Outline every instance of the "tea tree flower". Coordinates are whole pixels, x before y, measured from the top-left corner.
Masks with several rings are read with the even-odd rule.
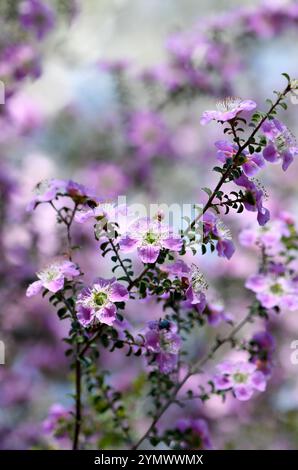
[[[26,297],[31,297],[41,292],[42,288],[46,289],[53,293],[55,293],[63,289],[65,280],[71,280],[76,277],[80,275],[80,271],[75,264],[69,261],[63,261],[61,262],[53,263],[41,271],[36,274],[39,280],[34,282],[30,284],[26,292]]]
[[[24,29],[31,31],[33,31],[38,39],[42,39],[47,33],[53,29],[55,22],[55,15],[53,10],[47,4],[42,1],[38,0],[24,0],[20,2],[19,8],[20,22]]]
[[[137,249],[140,258],[143,263],[155,263],[162,249],[168,249],[175,252],[179,252],[181,250],[183,242],[180,236],[174,235],[172,230],[168,225],[164,224],[157,220],[151,220],[148,218],[141,218],[130,226],[128,232],[120,238],[119,242],[120,248],[124,253],[128,253]]]
[[[270,214],[269,210],[264,207],[263,204],[264,193],[262,189],[258,188],[256,184],[252,181],[248,179],[246,175],[242,174],[242,175],[234,181],[239,186],[243,187],[246,189],[244,198],[243,202],[245,207],[247,211],[257,212],[257,218],[259,225],[263,226],[267,223],[270,218]]]
[[[233,363],[229,361],[225,361],[217,366],[218,372],[213,378],[214,386],[217,391],[221,391],[232,390],[236,398],[241,401],[249,400],[253,395],[255,391],[265,391],[266,387],[266,380],[264,374],[258,370],[255,364],[244,362]]]
[[[116,320],[117,307],[114,303],[126,301],[129,297],[127,289],[114,278],[108,280],[101,278],[97,278],[94,282],[92,286],[83,289],[78,296],[76,304],[78,313],[77,313],[79,322],[85,327],[86,327],[95,323],[103,323],[111,326]]]
[[[282,162],[282,169],[286,171],[296,155],[298,155],[298,149],[295,138],[286,126],[277,119],[272,119],[274,120],[266,121],[262,126],[262,131],[267,138],[268,142],[263,152],[263,155],[266,160],[273,163],[277,162],[281,160]]]
[[[256,365],[258,370],[262,371],[268,377],[271,373],[273,365],[273,354],[275,350],[276,345],[274,337],[267,331],[261,331],[254,334],[249,344],[249,351],[251,355],[250,361]]]
[[[67,422],[65,421],[70,420],[72,411],[71,409],[68,409],[59,403],[55,403],[50,407],[47,418],[43,421],[43,430],[47,433],[51,433],[55,431],[60,427],[58,426],[62,426]]]
[[[181,440],[179,443],[182,448],[193,449],[210,449],[212,448],[208,426],[206,421],[202,419],[182,418],[177,421],[175,427],[179,430],[182,435],[180,436]]]
[[[206,306],[206,295],[205,295],[208,285],[205,280],[204,276],[199,270],[196,265],[192,264],[190,274],[190,282],[189,286],[186,291],[186,296],[187,302],[185,303],[190,305],[195,307],[195,308],[199,313],[203,312]]]
[[[277,277],[272,275],[256,274],[258,275],[253,275],[248,278],[245,284],[246,287],[256,293],[256,297],[264,308],[270,309],[276,307],[278,307],[283,310],[295,311],[298,307],[298,289],[297,282],[295,282],[290,278],[282,276]]]
[[[218,326],[219,324],[223,322],[232,323],[233,321],[233,316],[225,311],[224,307],[222,303],[218,301],[208,301],[208,302],[205,309],[203,313],[207,318],[207,320],[208,324],[214,327]]]
[[[225,257],[230,260],[235,250],[234,244],[231,239],[231,235],[229,230],[224,226],[218,218],[213,212],[208,211],[204,214],[203,219],[203,229],[204,237],[210,237],[211,239],[216,241],[216,248],[219,257]]]
[[[200,122],[203,126],[207,124],[213,120],[215,120],[223,122],[230,121],[236,117],[244,111],[253,111],[256,107],[256,103],[251,100],[243,100],[239,98],[229,97],[217,103],[217,110],[208,110],[204,112],[201,118]]]
[[[244,150],[239,158],[244,174],[250,177],[254,176],[265,164],[264,158],[259,154],[255,153],[251,154],[246,150]],[[238,149],[237,145],[225,140],[221,140],[214,143],[218,150],[217,153],[217,157],[220,162],[225,163],[231,162],[237,153]]]
[[[128,140],[136,149],[139,154],[144,157],[149,158],[156,156],[162,156],[169,153],[170,148],[169,137],[169,132],[162,118],[158,113],[154,113],[150,111],[139,111],[132,115],[128,133]]]
[[[177,365],[178,355],[181,345],[181,339],[177,331],[177,326],[168,320],[164,319],[165,320],[153,321],[148,322],[148,329],[145,335],[145,347],[156,355],[156,359],[160,372],[167,374],[173,371]]]

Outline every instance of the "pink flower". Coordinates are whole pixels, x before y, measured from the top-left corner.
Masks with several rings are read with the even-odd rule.
[[[119,244],[120,248],[124,253],[128,253],[137,249],[140,257],[143,263],[155,263],[162,249],[167,249],[171,251],[178,252],[181,250],[183,242],[180,236],[174,235],[170,227],[156,220],[151,220],[148,218],[142,218],[135,222],[129,227],[129,231],[119,239]]]
[[[278,162],[280,159],[282,162],[282,169],[286,171],[296,155],[298,155],[298,148],[294,137],[285,125],[276,119],[272,119],[274,120],[266,121],[262,126],[262,130],[268,141],[267,145],[263,151],[263,155],[266,160],[273,163]]]
[[[206,421],[202,419],[186,418],[182,418],[177,421],[175,427],[182,433],[181,440],[182,440],[181,444],[183,448],[185,447],[193,449],[210,449],[212,448],[208,426]]]
[[[19,6],[20,22],[24,29],[34,32],[36,36],[39,40],[43,38],[47,33],[53,29],[55,22],[55,16],[54,11],[50,8],[48,4],[43,2],[39,0],[22,0]]]
[[[177,364],[178,355],[181,345],[181,339],[177,332],[177,327],[174,323],[164,319],[165,320],[153,321],[148,322],[148,329],[145,335],[145,347],[151,352],[156,353],[156,359],[160,372],[167,374],[173,371]]]
[[[247,176],[251,177],[255,175],[265,164],[264,158],[259,154],[255,153],[251,155],[247,150],[243,150],[241,154],[241,164],[243,171]],[[228,159],[232,161],[234,157],[237,153],[238,149],[237,145],[230,142],[223,140],[215,142],[215,146],[218,148],[217,155],[218,160],[223,163],[227,163]]]
[[[267,331],[261,331],[254,334],[249,344],[250,346],[249,352],[251,353],[250,362],[254,363],[257,367],[257,369],[263,372],[265,376],[270,376],[273,366],[273,354],[276,346],[275,341],[272,335]]]
[[[212,326],[217,326],[222,322],[232,323],[233,321],[233,316],[230,314],[225,312],[224,307],[221,302],[211,302],[209,301],[206,306],[205,311],[204,309],[204,314],[207,318],[208,323]]]
[[[262,190],[258,188],[254,182],[248,179],[246,175],[242,174],[242,175],[234,181],[239,186],[244,187],[246,190],[244,198],[244,205],[247,211],[257,212],[257,218],[259,225],[263,226],[269,221],[270,217],[270,213],[268,209],[263,206],[263,200],[264,194]]]
[[[266,275],[262,274],[256,274],[258,275],[253,275],[248,278],[245,284],[246,287],[256,293],[256,297],[264,308],[270,309],[276,307],[278,307],[283,310],[294,311],[298,309],[298,287],[294,281],[289,278],[281,276]]]
[[[233,255],[235,251],[234,245],[232,241],[230,232],[212,211],[207,211],[203,217],[203,229],[204,237],[211,237],[211,239],[216,241],[216,248],[219,257],[224,257],[230,259]]]
[[[148,111],[139,111],[134,114],[131,120],[128,135],[128,140],[137,150],[140,155],[146,157],[163,156],[169,153],[170,149],[169,138],[169,132],[165,123],[159,114]]]
[[[266,387],[266,379],[263,373],[257,369],[256,365],[248,362],[243,362],[233,363],[229,361],[225,361],[217,366],[219,373],[214,376],[213,379],[214,384],[217,391],[233,389],[232,390],[236,398],[241,401],[245,401],[250,399],[255,391],[265,391]]]
[[[98,322],[111,325],[115,322],[117,310],[115,303],[126,301],[129,297],[127,289],[114,278],[108,280],[101,278],[97,278],[91,287],[83,289],[79,295],[76,303],[78,311],[78,321],[85,327]]]
[[[217,104],[217,110],[209,110],[204,112],[202,116],[200,121],[202,125],[207,125],[210,121],[215,120],[224,122],[229,121],[233,119],[237,116],[244,111],[250,111],[256,108],[256,103],[251,100],[243,100],[239,98],[230,97],[225,99]]]
[[[72,411],[73,410],[65,408],[64,406],[59,403],[55,403],[50,407],[48,416],[43,422],[43,430],[47,433],[51,433],[57,430],[57,428],[65,423],[66,421],[71,419],[71,415]],[[66,433],[66,428],[65,430],[65,435]]]
[[[94,197],[92,192],[88,190],[82,185],[71,180],[54,179],[51,179],[40,182],[37,186],[36,189],[36,195],[27,207],[27,210],[30,211],[34,210],[38,204],[47,202],[51,202],[60,196],[67,196],[77,203],[83,203],[86,199]]]
[[[36,295],[44,288],[51,292],[55,293],[63,289],[65,280],[71,280],[75,277],[80,276],[80,271],[73,262],[67,261],[62,261],[50,265],[38,273],[36,274],[39,280],[34,282],[30,284],[26,292],[26,296],[29,297]]]

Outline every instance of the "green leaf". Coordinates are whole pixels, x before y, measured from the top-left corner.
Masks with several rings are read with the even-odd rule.
[[[201,189],[210,197],[212,194],[212,190],[210,188],[206,187],[202,187]]]

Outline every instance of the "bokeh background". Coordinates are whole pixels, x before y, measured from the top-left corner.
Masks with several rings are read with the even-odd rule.
[[[53,402],[70,408],[72,384],[62,339],[67,333],[67,325],[59,321],[45,299],[26,299],[25,291],[35,272],[64,250],[64,238],[51,210],[44,205],[31,214],[26,209],[37,183],[50,177],[71,178],[92,188],[104,199],[126,194],[130,202],[201,202],[205,199],[199,188],[207,185],[211,187],[217,176],[210,171],[216,163],[214,141],[221,137],[221,130],[215,123],[203,129],[198,122],[203,109],[212,109],[219,98],[229,95],[252,99],[264,110],[266,97],[272,98],[272,90],[284,87],[283,71],[298,78],[297,42],[298,38],[298,7],[296,2],[159,0],[85,0],[67,2],[44,1],[56,15],[43,37],[37,37],[33,27],[20,25],[18,0],[0,6],[0,78],[6,86],[6,103],[0,106],[0,338],[6,346],[6,364],[0,366],[0,449],[49,448],[67,447],[68,443],[45,432],[43,423]],[[291,342],[298,338],[298,311],[272,318],[268,327],[277,337],[274,372],[267,393],[245,404],[229,400],[224,403],[214,397],[203,408],[198,402],[187,405],[191,414],[208,420],[214,447],[228,449],[295,449],[298,443],[298,366],[291,363]],[[196,262],[208,280],[213,298],[222,300],[226,310],[239,319],[244,315],[250,296],[243,286],[245,279],[257,269],[258,254],[238,246],[238,231],[254,222],[254,214],[227,217],[238,251],[229,262],[213,255],[197,256]],[[113,372],[109,380],[125,392],[130,407],[140,430],[147,423],[142,411],[147,405],[141,364],[122,358],[115,353],[103,359],[105,368]],[[258,176],[268,195],[267,205],[273,216],[283,209],[289,210],[297,220],[297,190],[298,162],[294,162],[287,174],[278,166],[270,166]],[[109,273],[92,238],[91,226],[75,228],[76,241],[82,248],[77,256],[88,279]],[[161,314],[159,306],[142,301],[128,304],[127,318],[137,327]],[[198,330],[188,346],[194,358],[202,354],[217,331],[208,327]],[[292,98],[288,112],[280,114],[294,134],[298,135],[298,96]],[[112,428],[109,435],[99,443],[103,447],[118,446]],[[174,407],[166,420],[175,420],[180,411]],[[247,332],[258,329],[255,325],[248,327]],[[104,422],[109,418],[104,415],[98,418]]]

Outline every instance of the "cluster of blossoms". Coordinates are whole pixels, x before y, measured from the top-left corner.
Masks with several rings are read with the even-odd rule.
[[[41,191],[29,205],[29,209],[34,209],[42,203],[49,203],[56,212],[58,221],[64,224],[67,230],[69,260],[54,264],[37,274],[38,279],[28,287],[27,296],[35,295],[44,289],[58,295],[50,298],[55,306],[63,301],[62,318],[66,308],[70,310],[72,320],[70,345],[78,337],[75,344],[76,385],[81,381],[81,357],[94,341],[91,333],[95,332],[95,339],[99,337],[106,348],[113,342],[110,351],[128,346],[128,355],[146,355],[150,366],[151,394],[153,398],[174,387],[175,393],[194,372],[187,374],[181,384],[175,385],[176,378],[184,366],[183,333],[188,333],[198,324],[207,323],[215,327],[223,321],[233,326],[233,318],[225,310],[222,304],[207,298],[206,291],[208,286],[203,275],[193,262],[190,267],[186,261],[189,256],[195,256],[197,249],[192,243],[194,234],[201,228],[202,255],[206,253],[206,246],[210,245],[212,251],[216,250],[218,256],[230,259],[235,251],[230,232],[217,216],[222,206],[257,212],[258,224],[262,227],[269,221],[269,211],[263,207],[263,192],[249,177],[263,164],[262,159],[266,157],[267,141],[261,157],[259,148],[261,144],[250,137],[246,141],[238,136],[238,123],[244,111],[250,111],[256,107],[250,99],[226,104],[228,109],[203,114],[203,124],[215,119],[225,126],[230,124],[233,142],[222,141],[216,144],[223,167],[220,171],[221,179],[213,192],[207,188],[209,198],[201,213],[189,224],[189,229],[177,235],[165,221],[160,211],[155,218],[141,217],[128,224],[127,220],[132,214],[126,205],[117,207],[114,203],[106,204],[85,187],[75,182],[52,179],[40,187]],[[218,365],[218,372],[211,381],[212,388],[211,393],[224,394],[230,390],[239,401],[249,400],[256,391],[264,392],[270,373],[274,346],[269,337],[258,334],[244,347],[250,355],[246,362],[235,362],[225,361]],[[113,273],[118,269],[123,270],[123,276],[110,279],[96,278],[91,286],[81,288],[75,279],[82,273],[72,261],[72,242],[70,230],[73,220],[82,223],[93,218],[96,240],[100,242],[100,249],[104,257],[109,253],[114,264]],[[284,269],[273,260],[265,259],[257,275],[250,276],[245,285],[256,293],[259,314],[264,313],[259,309],[283,309],[296,310],[298,306],[298,276],[293,275],[293,271],[286,263]],[[133,337],[130,322],[119,310],[125,310],[127,300],[134,301],[136,294],[141,298],[151,298],[163,303],[164,310],[170,309],[164,317],[149,321],[144,334],[139,333],[140,340]],[[184,434],[179,445],[209,449],[210,445],[208,430],[203,420],[186,421],[177,425],[177,432]],[[270,236],[261,228],[259,238],[253,241],[262,247],[262,242],[278,255],[294,236],[293,222],[284,215],[280,222],[282,228],[279,239]],[[122,255],[136,252],[144,270],[135,279],[133,261],[129,259],[122,259]],[[232,181],[242,190],[230,193],[237,196],[237,201],[221,190],[223,185]],[[80,427],[80,412],[76,411],[74,449],[78,444],[78,435]],[[267,116],[263,117],[255,131],[267,132],[264,128],[264,122],[272,117],[272,108]],[[109,390],[105,389],[105,400],[114,395]],[[72,202],[71,207],[64,206],[69,198]],[[108,225],[114,226],[114,233],[109,232]],[[156,397],[156,408],[160,407],[160,399]],[[291,88],[289,81],[284,96]],[[125,223],[119,222],[119,216],[123,216]],[[164,439],[172,438],[165,432]],[[276,105],[283,99],[281,94]],[[95,378],[103,385],[102,379]],[[231,333],[228,340],[234,339]]]
[[[169,37],[166,45],[170,56],[168,61],[152,67],[142,72],[142,78],[146,81],[160,85],[170,93],[176,93],[182,90],[191,90],[214,94],[227,94],[231,89],[231,80],[243,67],[243,58],[235,48],[235,44],[239,44],[244,37],[254,39],[273,38],[292,28],[296,28],[298,21],[298,9],[296,3],[288,2],[265,2],[260,5],[253,7],[243,7],[203,21],[199,21],[192,29],[185,32],[177,32]],[[233,109],[222,108],[211,113],[233,113]],[[253,102],[245,99],[240,106],[253,106]],[[207,121],[214,118],[211,114],[206,114]],[[233,117],[233,114],[227,114],[228,118]]]
[[[265,227],[256,232],[251,229],[245,229],[240,235],[240,241],[244,246],[249,247],[257,246],[263,250],[266,258],[266,262],[261,272],[251,275],[246,281],[245,286],[256,294],[256,298],[265,309],[278,311],[295,311],[298,307],[298,283],[297,270],[295,261],[292,257],[292,253],[296,250],[296,229],[292,217],[285,212],[280,214],[278,218]]]
[[[199,362],[210,335],[195,336],[195,352],[190,360],[188,337],[206,323],[215,328],[223,322],[233,324],[233,318],[223,304],[207,295],[204,277],[193,264],[188,242],[159,220],[143,219],[118,225],[119,217],[128,218],[127,208],[104,201],[126,192],[133,181],[143,187],[148,181],[156,158],[184,155],[179,146],[179,127],[172,130],[163,111],[165,105],[176,106],[180,99],[196,98],[201,93],[219,97],[233,94],[235,80],[231,80],[242,68],[244,55],[234,49],[245,39],[274,37],[298,23],[298,9],[296,4],[267,3],[255,8],[243,8],[199,24],[191,31],[175,34],[166,42],[171,60],[143,72],[140,79],[158,86],[152,94],[158,98],[161,87],[162,102],[141,111],[140,105],[124,104],[121,150],[114,152],[111,143],[118,128],[109,121],[96,145],[107,145],[101,155],[115,158],[115,162],[104,163],[96,161],[79,176],[86,187],[73,181],[52,179],[42,183],[29,207],[29,212],[41,204],[49,204],[57,211],[57,220],[73,232],[68,240],[70,259],[76,258],[77,245],[86,246],[87,228],[81,226],[69,227],[73,222],[94,221],[102,255],[112,254],[114,279],[102,265],[96,267],[91,280],[99,274],[109,279],[96,278],[91,285],[81,286],[82,269],[70,260],[53,262],[37,274],[37,280],[27,288],[27,297],[43,292],[58,311],[59,318],[65,318],[61,310],[70,309],[70,330],[66,342],[77,384],[81,382],[81,404],[75,391],[77,407],[85,408],[78,417],[74,409],[53,404],[43,430],[62,438],[72,436],[74,447],[102,447],[115,433],[115,442],[130,445],[133,435],[128,428],[135,416],[125,416],[125,406],[140,396],[141,382],[145,382],[143,371],[134,381],[132,370],[142,352],[148,360],[150,373],[146,378],[145,390],[150,389],[150,417],[158,415],[183,379],[189,360]],[[239,240],[247,247],[261,248],[265,258],[258,274],[249,277],[246,286],[256,293],[259,321],[272,311],[297,309],[297,278],[293,247],[297,241],[293,221],[286,213],[267,226],[270,214],[264,205],[265,191],[252,179],[268,163],[280,163],[285,172],[297,154],[296,142],[287,127],[273,116],[261,123],[261,139],[238,151],[244,144],[237,129],[256,107],[255,101],[227,98],[214,110],[205,112],[201,120],[202,125],[216,120],[226,128],[233,126],[239,141],[225,131],[225,139],[215,142],[218,161],[223,165],[222,176],[231,165],[232,171],[223,183],[235,183],[237,190],[236,200],[218,190],[201,218],[203,238],[202,253],[208,244],[221,257],[230,259],[235,251],[230,232],[223,224],[218,214],[222,209],[235,205],[255,213],[262,228],[243,231]],[[6,99],[10,100],[0,117],[0,124],[9,123],[18,109],[11,99],[25,79],[38,78],[43,70],[40,43],[59,22],[58,13],[68,5],[73,12],[75,1],[22,0],[7,2],[8,15],[15,15],[11,37],[5,15],[0,21],[4,32],[0,39],[0,79],[5,83]],[[275,341],[267,330],[254,334],[249,342],[240,343],[249,354],[247,361],[223,366],[218,379],[223,388],[214,389],[223,395],[230,389],[239,400],[251,399],[256,391],[263,391],[273,368]],[[62,335],[54,319],[35,298],[34,326],[40,323],[42,331],[55,345],[46,347],[40,341],[26,359],[26,371],[38,363],[44,369],[64,374],[63,361],[64,347],[55,348]],[[168,443],[172,448],[211,449],[207,419],[185,418],[170,424],[175,434]],[[30,282],[39,260],[24,256],[25,249],[17,246],[7,251],[3,245],[4,260],[0,268],[2,281],[12,284],[15,278],[22,286]],[[4,383],[0,395],[3,412],[13,403],[19,405],[33,401],[34,388],[28,379],[24,382],[19,371],[0,373]],[[134,356],[132,369],[124,370],[125,380],[106,378],[102,368],[107,369],[109,351],[121,351]],[[1,196],[0,207],[1,231],[6,229],[6,207],[14,190],[14,181],[7,178],[8,173],[5,168],[0,175]],[[129,69],[127,60],[101,63],[101,69],[111,73],[118,85]],[[10,304],[5,320],[10,332],[18,318]],[[23,429],[30,447],[36,444],[36,433]],[[7,428],[0,427],[1,446],[7,447]],[[125,354],[118,354],[115,361],[118,369],[124,369]],[[119,390],[125,390],[123,403],[118,403],[120,392],[110,390],[114,380]],[[193,408],[184,408],[184,415],[197,416],[197,403]],[[94,422],[99,416],[101,441],[97,440]],[[89,402],[92,402],[92,427],[87,420]],[[87,251],[79,262],[95,262]],[[131,306],[135,303],[138,310],[130,325]],[[20,217],[10,207],[7,212],[9,218]],[[111,427],[106,414],[117,415]],[[10,265],[7,261],[18,257],[22,263]],[[154,430],[146,435],[154,446]],[[144,312],[150,321],[144,332]],[[127,252],[132,254],[133,260],[121,259]],[[34,116],[30,123],[26,126],[36,127]],[[158,390],[154,389],[153,378],[157,380]],[[109,223],[115,228],[114,233],[108,230]],[[297,82],[291,81],[291,87],[297,89]],[[141,263],[145,264],[139,274],[138,269]],[[19,309],[23,316],[23,300]],[[37,242],[32,234],[34,249]],[[1,14],[7,7],[1,5]],[[122,385],[127,379],[129,387]],[[97,335],[98,343],[92,338]]]
[[[42,67],[42,58],[37,43],[45,39],[49,33],[53,30],[57,22],[58,10],[58,2],[52,3],[46,0],[22,0],[18,2],[12,1],[1,7],[1,27],[5,32],[0,39],[0,79],[5,87],[5,101],[9,101],[12,96],[18,91],[22,82],[28,78],[37,78],[41,75]],[[73,18],[76,12],[76,0],[67,0],[65,3],[64,13],[69,19]]]

